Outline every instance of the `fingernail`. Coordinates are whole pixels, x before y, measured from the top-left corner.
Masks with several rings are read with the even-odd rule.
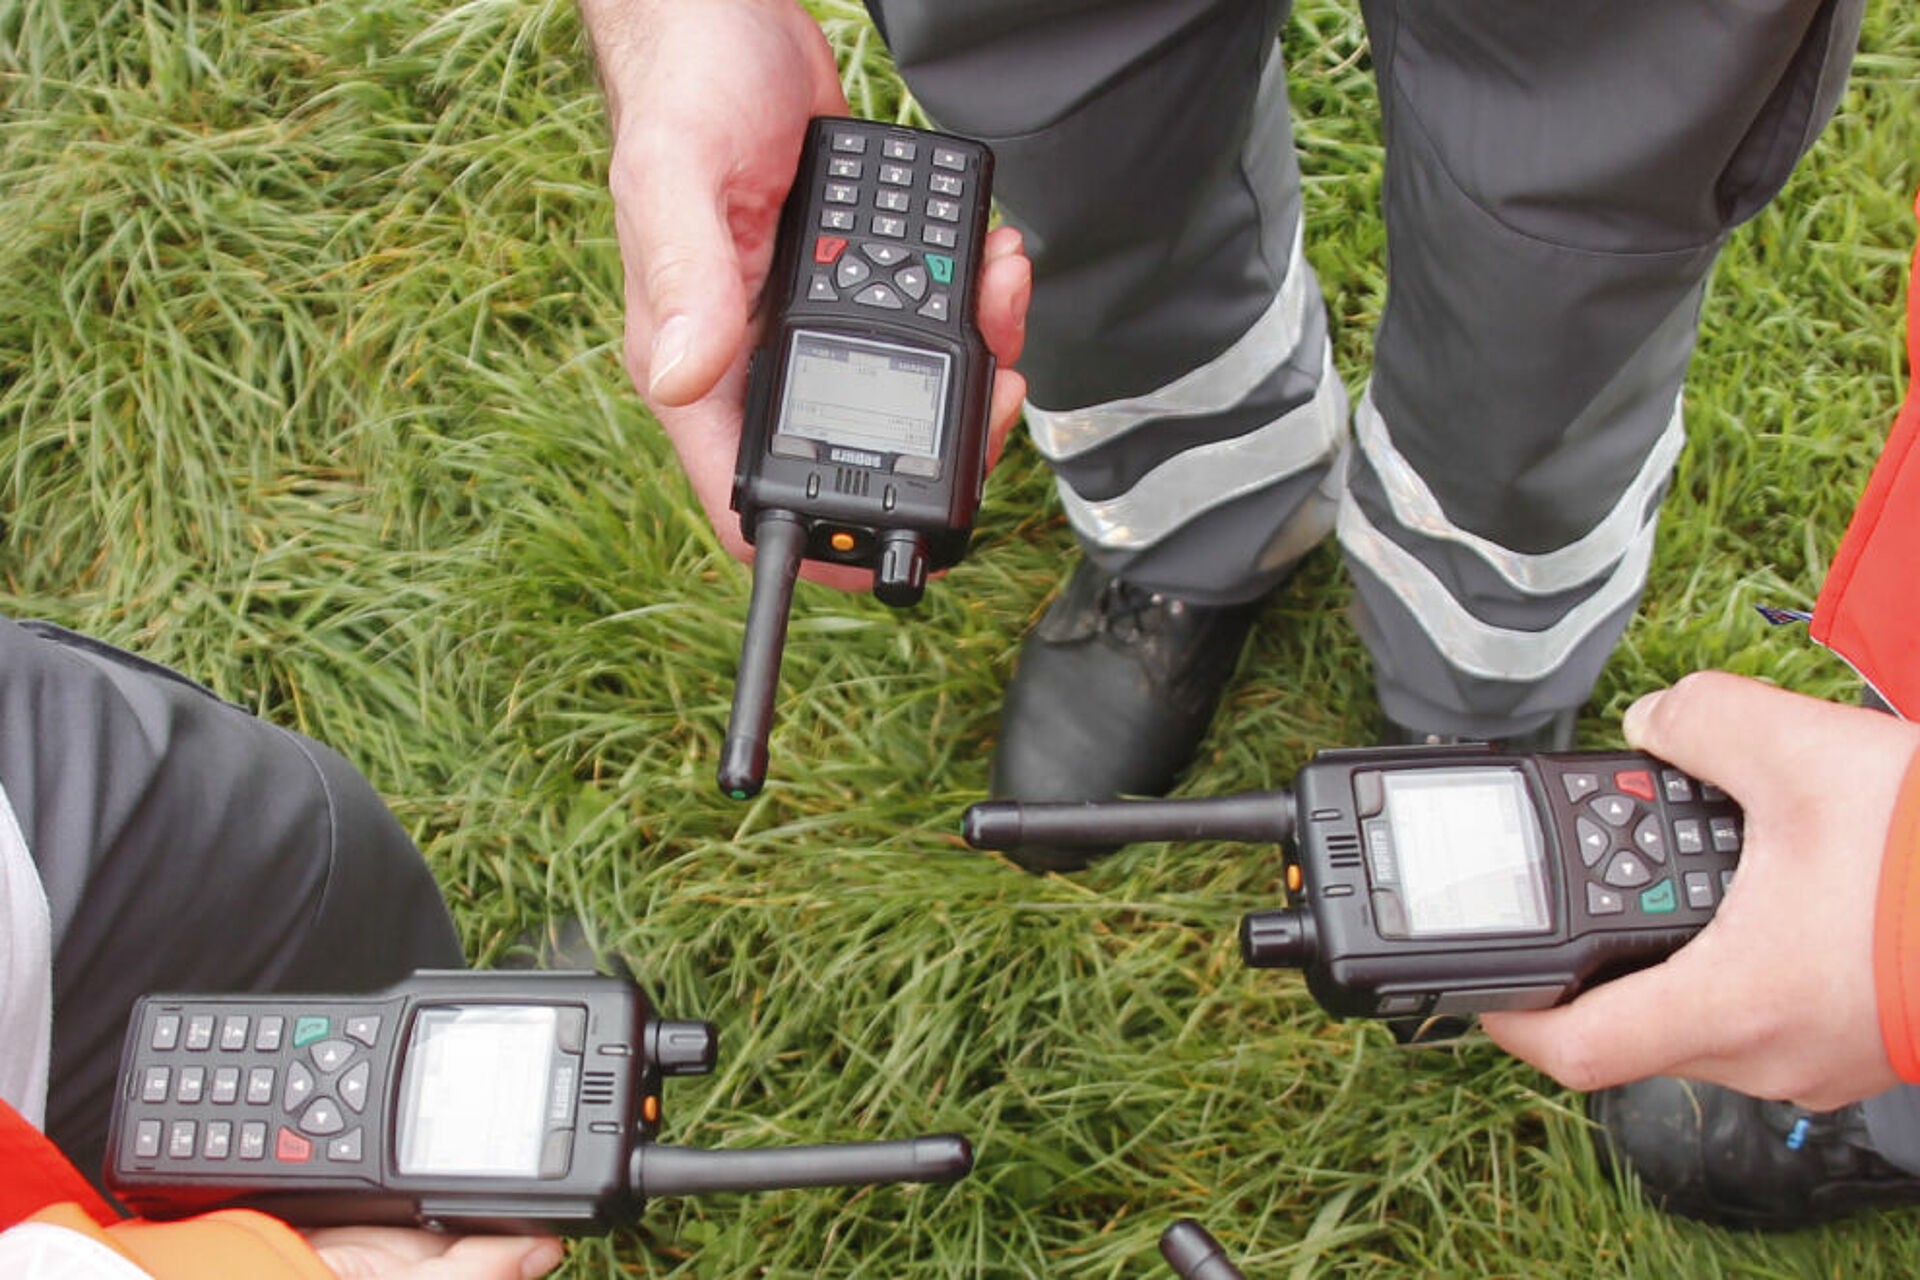
[[[662,385],[686,356],[690,345],[691,323],[685,315],[674,315],[663,324],[653,343],[650,362],[649,395],[656,398]]]
[[[532,1280],[545,1275],[559,1265],[563,1255],[563,1248],[558,1242],[549,1240],[537,1245],[523,1256],[520,1269],[522,1280]]]
[[[1658,700],[1664,695],[1664,691],[1656,691],[1642,696],[1629,706],[1622,718],[1622,730],[1627,743],[1636,745],[1643,741],[1647,723]]]

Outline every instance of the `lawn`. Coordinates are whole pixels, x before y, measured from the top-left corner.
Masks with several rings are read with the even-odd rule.
[[[636,968],[666,1014],[718,1024],[720,1070],[668,1086],[667,1132],[685,1144],[736,1146],[964,1132],[978,1146],[977,1172],[952,1188],[823,1190],[657,1202],[636,1229],[576,1245],[566,1275],[1164,1276],[1155,1241],[1174,1216],[1202,1218],[1251,1275],[1899,1275],[1920,1273],[1920,1218],[1894,1213],[1777,1240],[1677,1224],[1615,1189],[1596,1168],[1578,1100],[1484,1043],[1407,1052],[1376,1027],[1328,1020],[1293,976],[1245,971],[1233,943],[1240,913],[1282,900],[1278,854],[1258,847],[1137,846],[1077,877],[1032,877],[957,840],[960,811],[983,794],[1001,684],[1072,543],[1037,455],[1020,443],[990,480],[975,554],[908,613],[803,585],[796,601],[766,792],[740,805],[713,785],[748,585],[693,505],[667,445],[620,368],[621,306],[602,117],[571,0],[0,0],[0,610],[48,618],[138,650],[341,749],[364,769],[426,851],[477,964],[550,916],[576,916]],[[1920,156],[1920,19],[1909,5],[1877,4],[1841,115],[1774,206],[1735,237],[1712,288],[1686,405],[1690,427],[1645,601],[1580,724],[1584,743],[1613,746],[1627,702],[1702,665],[1758,674],[1808,692],[1852,698],[1848,669],[1752,606],[1809,606],[1905,384],[1900,319]],[[1300,0],[1287,32],[1307,184],[1308,252],[1328,292],[1342,376],[1359,385],[1382,292],[1378,130],[1362,29],[1351,3]],[[1369,741],[1375,712],[1341,570],[1327,547],[1273,604],[1187,791],[1280,786],[1314,750]],[[910,112],[856,3],[817,0],[862,111]]]

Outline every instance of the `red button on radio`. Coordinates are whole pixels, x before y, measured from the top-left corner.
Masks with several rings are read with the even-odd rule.
[[[1617,790],[1651,803],[1655,798],[1654,780],[1650,772],[1643,769],[1617,772],[1614,780]]]
[[[309,1161],[312,1151],[312,1143],[289,1129],[283,1127],[278,1130],[275,1149],[275,1158],[280,1161],[292,1163]]]

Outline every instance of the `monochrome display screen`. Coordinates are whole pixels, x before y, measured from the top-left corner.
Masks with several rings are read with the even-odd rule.
[[[942,353],[852,337],[802,330],[792,336],[787,378],[776,431],[784,435],[867,452],[937,458],[951,359]]]
[[[540,1173],[559,1012],[550,1006],[470,1005],[425,1009],[418,1015],[407,1053],[401,1091],[397,1162],[399,1173],[411,1175],[516,1175],[536,1178]]]
[[[1410,937],[1539,932],[1552,927],[1542,833],[1522,775],[1509,767],[1388,771],[1384,777],[1385,812],[1390,826],[1399,878],[1398,888]]]

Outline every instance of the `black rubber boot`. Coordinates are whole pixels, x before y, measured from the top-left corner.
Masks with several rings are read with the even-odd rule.
[[[992,797],[1025,801],[1084,801],[1166,794],[1195,756],[1264,601],[1225,606],[1203,606],[1129,585],[1084,560],[1023,644],[1016,674],[1008,686],[991,774]],[[1028,848],[1009,852],[1022,865],[1033,871],[1074,871],[1112,850]]]
[[[1602,1134],[1598,1150],[1616,1178],[1631,1168],[1649,1198],[1668,1212],[1717,1225],[1765,1231],[1796,1230],[1877,1206],[1920,1203],[1920,1179],[1882,1159],[1872,1148],[1858,1106],[1817,1114],[1786,1103],[1757,1099],[1720,1086],[1665,1076],[1591,1093],[1587,1105]]]

